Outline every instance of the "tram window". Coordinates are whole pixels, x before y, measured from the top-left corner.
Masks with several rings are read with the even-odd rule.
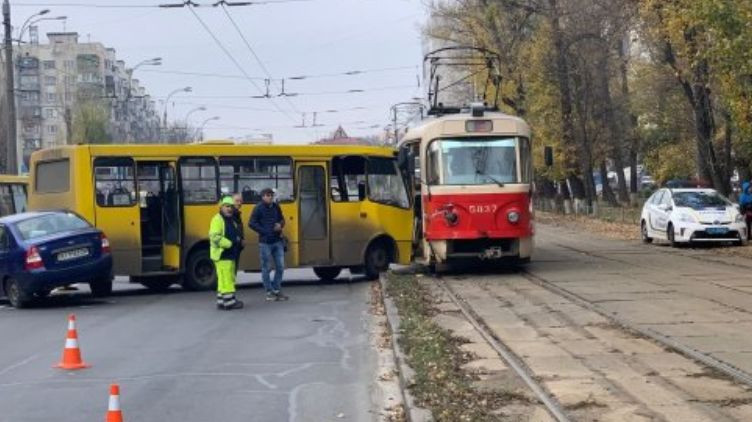
[[[392,159],[380,158],[370,158],[368,161],[368,189],[369,199],[374,202],[397,206],[403,208],[409,208],[410,205],[404,180],[398,170],[396,161]]]
[[[104,207],[126,207],[134,205],[136,201],[134,162],[131,158],[117,157],[115,158],[98,158],[94,160],[95,188],[95,193],[97,205]]]
[[[11,193],[10,186],[8,185],[0,185],[0,216],[10,215],[14,213],[13,200]]]
[[[180,161],[180,173],[185,204],[199,204],[214,203],[218,202],[218,196],[216,166],[214,159],[208,158],[187,158]]]
[[[344,157],[336,157],[332,160],[331,189],[332,200],[336,202],[359,202],[359,184],[366,184],[366,161],[364,157],[356,156],[348,156]]]
[[[521,183],[531,183],[533,180],[533,172],[531,159],[532,159],[531,155],[530,140],[526,138],[519,138],[520,162],[521,170],[521,174],[522,178]]]
[[[68,159],[64,159],[55,161],[39,162],[36,166],[35,189],[37,193],[59,193],[68,192],[70,188],[70,163]]]
[[[429,150],[429,181],[449,185],[470,185],[518,182],[517,165],[516,138],[499,139],[493,138],[470,138],[452,140],[448,139],[432,141]]]
[[[261,200],[260,192],[266,188],[272,188],[276,190],[276,199],[283,202],[293,200],[292,158],[287,157],[222,157],[220,161],[220,187],[223,194],[240,193],[244,203],[255,203]]]

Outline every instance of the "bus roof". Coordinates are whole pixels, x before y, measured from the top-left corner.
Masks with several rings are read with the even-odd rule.
[[[328,157],[342,155],[364,155],[390,157],[394,156],[395,150],[390,147],[359,145],[253,145],[235,144],[230,141],[195,144],[94,144],[71,145],[55,147],[34,152],[32,158],[51,158],[66,150],[72,152],[86,148],[93,155],[146,156],[150,157],[234,155],[253,154],[251,155]]]
[[[29,180],[28,176],[10,175],[4,174],[0,174],[0,183],[5,184],[28,184]]]

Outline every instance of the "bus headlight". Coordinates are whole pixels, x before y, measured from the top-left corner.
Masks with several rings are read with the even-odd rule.
[[[520,218],[520,213],[517,211],[510,211],[507,215],[508,221],[513,224],[517,224],[519,222]]]

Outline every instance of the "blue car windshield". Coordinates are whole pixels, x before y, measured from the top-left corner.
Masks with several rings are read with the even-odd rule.
[[[674,192],[673,197],[676,206],[681,207],[689,207],[696,210],[699,210],[707,208],[724,208],[731,205],[730,202],[717,193],[713,192]]]
[[[60,233],[82,229],[90,227],[88,223],[74,214],[70,213],[55,213],[51,214],[46,214],[24,220],[15,224],[23,239],[30,240]]]

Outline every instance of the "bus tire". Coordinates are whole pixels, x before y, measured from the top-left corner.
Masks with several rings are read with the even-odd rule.
[[[216,289],[217,282],[216,277],[215,266],[209,255],[209,250],[205,248],[201,248],[192,252],[187,259],[183,285],[185,289],[193,291],[203,291]]]
[[[113,286],[113,280],[109,276],[104,278],[99,278],[89,283],[90,291],[91,289],[92,296],[100,298],[109,296],[112,294]]]
[[[340,267],[314,267],[313,270],[317,277],[322,281],[329,282],[334,280],[340,275],[342,268]]]
[[[371,244],[366,251],[364,263],[364,267],[366,279],[371,280],[378,279],[380,273],[387,270],[391,261],[391,255],[389,246],[385,240],[380,240]]]

